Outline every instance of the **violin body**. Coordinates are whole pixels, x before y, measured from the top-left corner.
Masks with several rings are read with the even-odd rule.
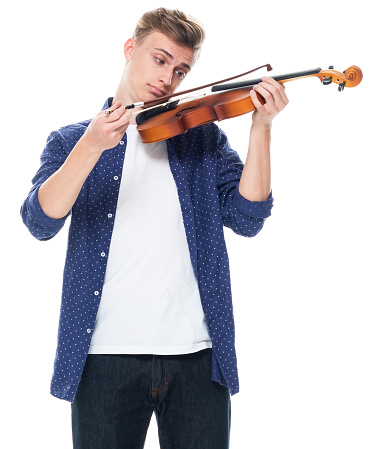
[[[239,89],[231,90],[199,98],[179,104],[175,109],[161,113],[139,124],[137,128],[143,143],[150,143],[170,138],[183,133],[192,128],[209,123],[239,116],[255,110],[255,108],[250,96],[251,86]],[[257,94],[260,101],[264,102],[263,98]]]
[[[186,132],[188,130],[208,123],[236,117],[254,111],[255,107],[250,96],[250,92],[254,86],[263,80],[259,79],[229,84],[220,84],[212,87],[213,94],[183,102],[178,101],[168,102],[156,107],[154,111],[143,112],[137,116],[138,131],[143,143],[150,143],[167,139]],[[328,70],[317,69],[272,77],[280,83],[308,77],[318,77],[324,86],[333,83],[338,84],[338,90],[343,91],[344,87],[355,87],[360,83],[363,77],[361,69],[353,65],[343,72],[334,71],[332,65]],[[264,105],[265,100],[256,92],[258,100]]]

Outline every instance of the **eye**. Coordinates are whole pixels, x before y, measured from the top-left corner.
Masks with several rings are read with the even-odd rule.
[[[156,62],[157,63],[162,65],[163,63],[164,65],[164,61],[161,59],[157,57],[154,57],[154,58]]]
[[[175,72],[177,76],[181,79],[183,79],[186,75],[187,74],[179,70],[176,70]]]

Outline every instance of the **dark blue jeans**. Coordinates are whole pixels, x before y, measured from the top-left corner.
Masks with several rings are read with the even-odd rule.
[[[88,355],[82,378],[72,406],[73,449],[143,449],[147,431],[153,411],[157,420],[160,445],[161,449],[228,449],[230,428],[230,397],[228,389],[211,380],[211,348],[193,354],[170,356],[146,355]]]

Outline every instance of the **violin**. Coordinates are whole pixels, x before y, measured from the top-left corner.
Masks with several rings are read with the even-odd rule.
[[[182,102],[181,99],[170,101],[170,97],[195,90],[199,88],[168,96],[166,102],[144,110],[136,116],[137,128],[143,143],[151,143],[167,139],[183,133],[194,127],[239,116],[254,111],[255,107],[250,96],[253,86],[261,82],[261,78],[257,79],[231,83],[213,85],[211,91],[214,93]],[[318,77],[323,85],[337,84],[340,92],[346,87],[355,87],[362,81],[363,75],[360,68],[354,65],[342,72],[335,71],[331,65],[328,70],[317,69],[287,74],[273,77],[279,84],[309,77]],[[256,92],[259,102],[265,104],[264,99]],[[127,106],[127,109],[145,104],[141,103]],[[267,69],[271,71],[271,65],[266,65]]]

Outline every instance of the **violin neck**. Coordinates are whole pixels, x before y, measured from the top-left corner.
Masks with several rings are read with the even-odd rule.
[[[261,82],[263,78],[258,78],[260,79],[256,79],[238,82],[222,84],[216,85],[211,88],[212,92],[216,92],[218,91],[235,89],[243,87],[251,87]],[[321,68],[316,68],[316,69],[298,72],[272,77],[275,80],[281,83],[311,76],[317,75],[321,70]]]

